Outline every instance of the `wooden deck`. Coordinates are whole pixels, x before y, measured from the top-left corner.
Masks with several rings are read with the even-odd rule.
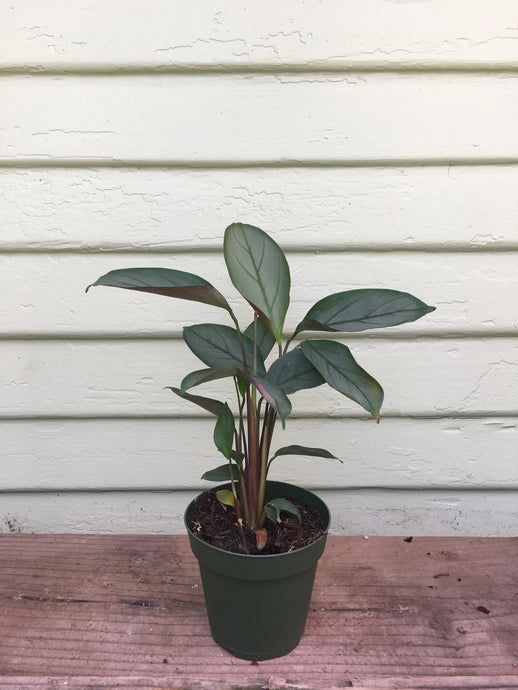
[[[285,657],[255,664],[234,658],[214,643],[209,633],[198,569],[184,536],[105,536],[0,534],[0,690],[55,688],[153,688],[189,690],[255,688],[287,688],[329,690],[333,688],[518,688],[518,538],[415,538],[411,541],[398,537],[331,537],[320,564],[305,634],[298,648]]]

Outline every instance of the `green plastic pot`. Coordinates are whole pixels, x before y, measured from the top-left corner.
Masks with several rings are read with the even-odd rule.
[[[212,636],[217,643],[239,658],[256,661],[282,656],[294,649],[299,642],[304,630],[318,561],[324,550],[330,518],[329,511],[324,502],[310,491],[285,483],[269,481],[266,486],[266,493],[273,498],[281,497],[297,499],[318,512],[324,523],[325,533],[310,545],[289,553],[270,555],[252,555],[232,553],[210,545],[196,536],[189,528],[194,515],[194,501],[188,506],[184,517],[193,553],[198,560]],[[227,484],[213,490],[228,488]]]

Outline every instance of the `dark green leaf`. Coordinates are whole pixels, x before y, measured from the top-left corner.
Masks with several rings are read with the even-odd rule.
[[[286,417],[290,414],[292,407],[290,402],[284,391],[278,384],[264,376],[250,375],[246,375],[240,372],[243,375],[255,386],[262,396],[274,409],[278,415],[284,429]]]
[[[325,449],[310,447],[306,447],[298,445],[290,445],[277,450],[271,459],[272,460],[280,456],[289,455],[297,455],[319,457],[332,459],[336,459],[340,462],[343,461],[338,458]]]
[[[232,476],[231,473],[231,465],[227,463],[204,473],[201,479],[204,480],[216,482],[221,482],[230,481],[232,477],[235,481],[239,481],[239,471],[236,465],[232,465]]]
[[[278,343],[282,343],[282,330],[289,303],[290,279],[289,268],[284,254],[275,241],[259,228],[241,223],[235,223],[226,228],[224,240],[224,255],[228,271],[233,284],[240,293],[254,308],[269,327]]]
[[[233,415],[227,403],[225,403],[222,411],[218,417],[215,427],[213,436],[216,447],[229,461],[231,457],[235,428]]]
[[[237,370],[237,366],[221,369],[211,368],[192,372],[185,376],[181,384],[181,389],[184,391],[199,385],[203,383],[218,379],[227,377],[234,376]]]
[[[296,333],[306,330],[355,332],[369,329],[393,326],[416,320],[435,309],[408,293],[385,289],[358,289],[332,294],[322,299],[311,308],[296,329]]]
[[[309,340],[301,343],[302,352],[320,373],[329,385],[351,399],[356,402],[369,412],[378,420],[380,410],[383,400],[383,390],[378,382],[357,364],[349,350],[345,345],[333,341],[317,340]]]
[[[260,318],[257,321],[257,342],[258,348],[264,360],[268,357],[275,343],[275,338],[271,332]],[[244,333],[253,343],[254,337],[254,321],[246,329]]]
[[[232,451],[231,456],[232,460],[234,460],[240,467],[245,457],[243,453],[239,453],[235,451]]]
[[[238,333],[235,329],[229,326],[218,324],[199,324],[183,328],[183,337],[189,348],[199,359],[210,367],[220,370],[238,365],[243,368],[243,358]],[[253,360],[253,343],[248,337],[242,336],[243,343],[248,366],[251,367]],[[265,372],[263,358],[258,353],[258,371]]]
[[[237,385],[238,391],[242,398],[244,398],[246,394],[246,391],[247,383],[243,376],[239,375],[238,374],[235,378]]]
[[[208,282],[197,275],[172,269],[160,268],[130,268],[113,270],[101,277],[95,282],[87,287],[87,292],[91,286],[109,286],[196,301],[223,308],[230,312],[231,310],[224,296]]]
[[[205,397],[193,395],[174,387],[166,387],[180,397],[196,404],[214,415],[219,416],[223,410],[224,404],[217,400]]]
[[[286,511],[295,515],[300,523],[302,521],[300,513],[297,507],[285,498],[275,498],[270,501],[264,506],[264,510],[267,516],[273,520],[280,523],[281,521],[281,511]]]
[[[303,389],[307,389],[319,386],[325,382],[323,378],[320,374],[303,354],[300,349],[296,348],[274,361],[268,372],[268,377],[277,383],[284,390],[287,395]]]

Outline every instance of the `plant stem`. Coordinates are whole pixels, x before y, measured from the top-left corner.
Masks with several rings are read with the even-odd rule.
[[[256,529],[258,520],[262,511],[262,505],[259,506],[258,498],[261,470],[259,453],[258,422],[253,393],[255,392],[255,386],[250,393],[250,386],[248,383],[247,388],[247,414],[248,436],[248,461],[246,469],[248,495],[250,514],[250,525],[251,529]]]
[[[264,511],[263,509],[266,479],[269,466],[268,461],[276,417],[276,411],[267,403],[264,416],[260,450],[261,470],[259,485],[258,501],[261,512],[259,526],[262,527],[264,523]]]

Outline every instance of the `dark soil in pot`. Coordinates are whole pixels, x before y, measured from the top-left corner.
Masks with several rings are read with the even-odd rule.
[[[195,512],[190,528],[199,538],[216,547],[235,553],[254,555],[258,553],[255,533],[247,527],[239,527],[234,508],[222,504],[217,498],[214,491],[208,491],[199,495],[194,503]],[[261,554],[267,555],[285,553],[307,546],[324,534],[325,530],[324,522],[319,514],[299,500],[291,498],[291,502],[299,509],[301,517],[300,524],[296,516],[286,511],[281,511],[281,523],[266,519],[264,527],[267,531],[267,542]]]

